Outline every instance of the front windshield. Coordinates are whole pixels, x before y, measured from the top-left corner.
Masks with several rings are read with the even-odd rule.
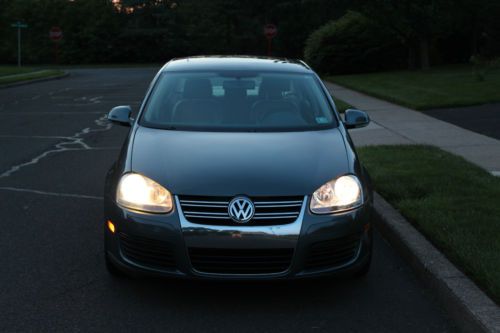
[[[235,71],[225,71],[223,72],[166,72],[161,75],[148,101],[139,124],[149,127],[183,130],[233,131],[287,131],[329,128],[337,124],[329,103],[316,77],[311,74]]]

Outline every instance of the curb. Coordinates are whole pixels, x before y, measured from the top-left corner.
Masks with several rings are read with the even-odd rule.
[[[29,84],[42,82],[47,81],[60,79],[68,77],[70,74],[69,72],[65,72],[65,73],[58,75],[42,78],[17,82],[3,85],[0,85],[0,89],[15,87]]]
[[[397,211],[377,193],[374,193],[374,207],[377,218],[375,222],[378,230],[402,256],[411,266],[421,281],[435,293],[436,297],[450,317],[462,332],[500,332],[500,307],[496,304],[467,277],[458,269]]]

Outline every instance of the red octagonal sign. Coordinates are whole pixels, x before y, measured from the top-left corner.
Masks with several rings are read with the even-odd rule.
[[[277,27],[273,24],[266,24],[264,27],[264,34],[266,38],[271,39],[275,37],[277,33]]]
[[[59,41],[62,39],[63,35],[62,31],[60,28],[60,27],[55,26],[51,28],[49,32],[49,36],[52,41]]]

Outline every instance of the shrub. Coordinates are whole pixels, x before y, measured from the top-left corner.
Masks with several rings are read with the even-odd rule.
[[[500,68],[500,58],[487,58],[483,56],[477,54],[470,57],[470,62],[473,66],[475,76],[478,81],[485,81],[487,75],[491,71],[495,69]]]
[[[405,49],[393,33],[362,14],[357,12],[349,11],[340,19],[330,22],[313,32],[306,41],[305,52],[305,60],[316,70],[325,74],[333,74],[363,72],[382,70],[401,67],[405,60]]]

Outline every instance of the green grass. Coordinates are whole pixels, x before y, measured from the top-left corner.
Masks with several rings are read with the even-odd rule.
[[[354,108],[354,107],[347,103],[342,100],[338,99],[339,98],[334,98],[335,104],[339,113],[344,113],[345,111],[346,110],[350,108]]]
[[[433,147],[423,146],[376,146],[359,149],[360,158],[372,176],[375,190],[379,193],[395,207],[458,266],[489,294],[496,302],[500,302],[500,179],[459,157]]]
[[[30,67],[23,67],[5,66],[0,66],[0,77],[8,75],[13,75],[25,73],[32,72],[34,69]]]
[[[328,77],[327,80],[374,96],[419,110],[446,107],[474,105],[500,101],[500,68],[491,69],[486,75],[484,81],[478,80],[477,75],[472,66],[451,66],[433,69],[426,71],[403,71],[333,76]]]
[[[88,64],[66,65],[58,65],[57,68],[66,69],[90,69],[111,68],[154,68],[159,70],[165,63],[107,63],[109,64],[103,63],[98,63],[94,64]]]
[[[15,67],[5,66],[0,66],[0,86],[2,85],[25,81],[29,80],[45,78],[55,76],[63,75],[64,71],[60,70],[50,69],[39,69],[24,67],[19,68]]]

